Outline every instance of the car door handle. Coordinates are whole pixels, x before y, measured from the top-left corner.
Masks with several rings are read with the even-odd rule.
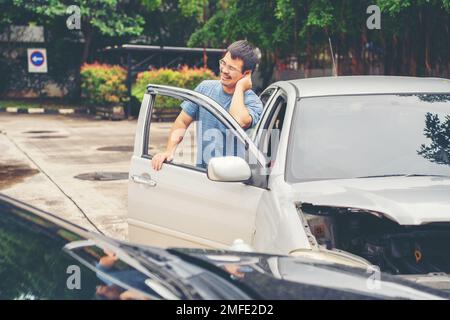
[[[144,175],[132,175],[131,178],[133,182],[146,185],[146,186],[155,187],[157,183],[153,180],[151,179],[150,175],[146,174],[142,174]]]

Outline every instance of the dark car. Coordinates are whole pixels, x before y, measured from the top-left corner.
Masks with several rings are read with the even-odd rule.
[[[112,239],[83,229],[57,217],[0,194],[0,286],[0,299],[180,299],[398,299],[435,299],[448,298],[445,292],[427,288],[382,274],[377,278],[363,270],[321,262],[311,259],[233,251],[189,249],[161,249],[136,245]]]

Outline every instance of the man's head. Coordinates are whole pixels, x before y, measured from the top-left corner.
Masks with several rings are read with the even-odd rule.
[[[254,47],[244,39],[233,43],[228,47],[225,55],[220,61],[220,65],[221,81],[222,85],[230,88],[235,86],[237,82],[245,76],[252,73],[255,69],[257,64],[259,63],[259,59]]]

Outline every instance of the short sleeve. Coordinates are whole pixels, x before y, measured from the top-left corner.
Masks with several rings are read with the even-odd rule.
[[[183,110],[184,111],[195,120],[198,120],[199,106],[196,104],[189,101],[184,101],[180,106]],[[201,93],[203,93],[204,86],[204,82],[202,82],[193,90]]]
[[[252,122],[251,127],[254,127],[259,120],[261,116],[263,109],[263,105],[261,101],[257,95],[253,93],[245,97],[245,104],[251,117],[252,117]]]
[[[191,117],[195,120],[198,120],[198,112],[199,108],[198,105],[193,103],[189,101],[184,101],[181,105],[182,110],[184,111]]]

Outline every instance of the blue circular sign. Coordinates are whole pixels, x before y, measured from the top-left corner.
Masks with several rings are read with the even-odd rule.
[[[45,60],[44,56],[41,51],[33,51],[30,56],[31,63],[35,66],[37,67],[41,66],[44,62]]]

